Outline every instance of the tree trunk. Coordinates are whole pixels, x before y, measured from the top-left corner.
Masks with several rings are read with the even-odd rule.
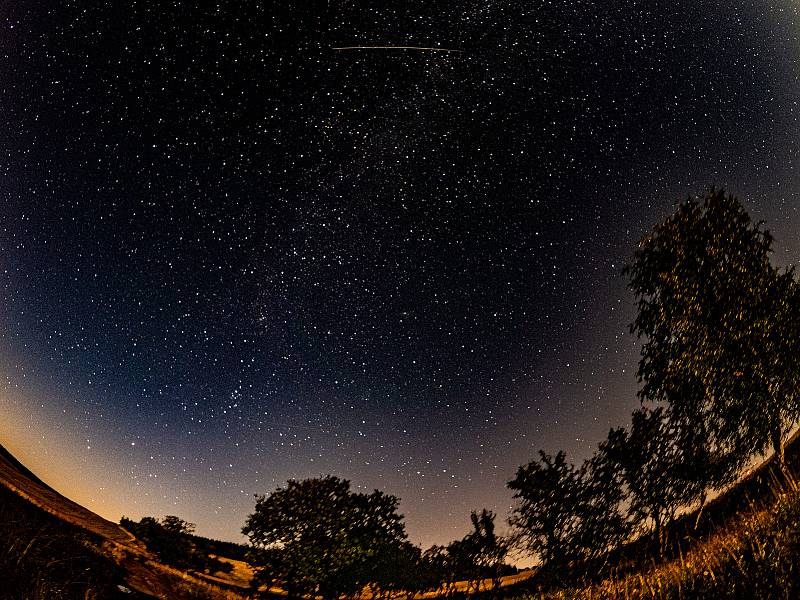
[[[662,553],[662,539],[661,524],[660,519],[658,514],[653,514],[654,526],[654,536],[658,551],[660,557]]]
[[[780,426],[775,426],[772,431],[772,442],[777,463],[782,471],[786,470],[783,438]]]
[[[700,521],[706,501],[707,497],[707,493],[704,487],[702,494],[701,492],[700,504],[694,526],[694,530],[696,531],[699,525]]]

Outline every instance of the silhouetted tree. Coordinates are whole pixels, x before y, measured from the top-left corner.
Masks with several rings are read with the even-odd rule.
[[[448,548],[440,545],[432,546],[422,554],[422,561],[425,585],[422,588],[433,591],[441,591],[442,595],[449,596],[455,592],[455,583],[457,580],[456,570],[452,556],[448,553]]]
[[[599,450],[584,465],[583,492],[579,508],[579,521],[576,534],[576,542],[583,560],[595,560],[605,555],[628,539],[632,531],[632,522],[624,513],[622,507],[626,499],[623,467],[605,451],[605,447],[601,445]]]
[[[539,555],[544,565],[555,567],[597,559],[629,538],[632,531],[632,521],[624,512],[622,506],[626,499],[625,473],[615,448],[605,442],[596,453],[579,468],[567,463],[565,453],[559,452],[554,458],[540,451],[541,460],[520,468],[514,481],[509,484],[519,502],[510,520],[517,532],[517,538],[528,551]]]
[[[566,461],[566,454],[562,450],[553,457],[540,450],[540,460],[531,462],[518,469],[515,479],[508,483],[508,487],[515,491],[514,497],[518,502],[512,513],[510,524],[516,528],[518,540],[526,550],[539,556],[545,565],[561,565],[582,558],[579,539],[581,514],[585,491],[585,473]]]
[[[622,468],[622,476],[626,487],[629,512],[634,523],[641,525],[651,524],[654,539],[661,550],[663,546],[665,527],[671,523],[680,507],[690,504],[698,498],[705,486],[693,480],[678,443],[680,438],[664,407],[649,408],[643,407],[633,412],[630,430],[623,428],[612,429],[606,441],[601,444],[601,452]]]
[[[143,517],[138,523],[123,516],[119,523],[144,543],[148,550],[157,555],[162,562],[180,568],[211,572],[228,572],[232,570],[232,565],[211,557],[196,545],[192,537],[196,526],[176,516],[169,515],[160,520],[153,517]]]
[[[397,512],[398,498],[376,491],[370,494],[351,493],[349,481],[330,476],[323,478],[289,481],[285,488],[279,488],[269,495],[257,497],[255,512],[248,517],[242,532],[248,536],[252,547],[248,560],[255,572],[254,584],[281,585],[292,598],[309,595],[319,595],[326,599],[334,599],[343,594],[354,594],[370,583],[381,580],[381,569],[387,566],[382,558],[397,551],[404,544],[406,536],[401,516]]]
[[[767,292],[767,301],[762,309],[768,313],[763,317],[766,327],[762,333],[761,348],[756,366],[756,372],[760,387],[765,389],[765,396],[761,404],[766,410],[754,410],[747,416],[754,421],[753,429],[770,432],[772,445],[780,465],[784,467],[784,447],[786,438],[800,415],[800,286],[795,279],[794,270],[790,269],[775,275]]]
[[[769,264],[773,238],[760,222],[754,223],[735,197],[713,189],[703,199],[689,199],[641,241],[632,263],[625,268],[638,301],[638,314],[630,329],[645,340],[638,371],[642,400],[668,403],[675,418],[690,418],[702,423],[708,457],[712,457],[717,468],[710,470],[708,484],[717,488],[754,453],[765,451],[771,445],[782,462],[785,436],[800,414],[800,399],[798,395],[798,341],[794,303],[796,283],[791,272],[781,274]]]
[[[477,575],[478,570],[474,560],[474,551],[472,545],[468,540],[462,539],[455,540],[448,544],[446,548],[446,565],[447,569],[446,588],[452,596],[456,591],[456,583],[461,581],[466,583],[468,590],[476,578],[479,582]]]
[[[385,547],[384,551],[375,557],[374,567],[375,579],[370,582],[371,595],[376,598],[384,597],[389,598],[395,597],[399,594],[404,594],[406,598],[410,600],[419,593],[438,587],[438,581],[431,581],[425,566],[420,548],[406,541],[399,544],[395,544]]]
[[[509,541],[495,532],[495,522],[496,514],[484,508],[480,513],[472,512],[470,516],[473,530],[462,540],[467,548],[470,555],[470,560],[474,567],[472,575],[472,585],[475,591],[479,591],[480,581],[489,578],[492,582],[492,590],[498,590],[509,549]]]

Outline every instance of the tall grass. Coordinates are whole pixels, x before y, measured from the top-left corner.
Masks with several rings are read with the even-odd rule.
[[[773,477],[770,492],[760,500],[750,502],[745,509],[730,517],[728,521],[700,541],[690,541],[677,548],[676,557],[660,563],[653,558],[641,557],[637,569],[622,575],[613,575],[596,584],[527,592],[517,597],[546,600],[593,600],[598,599],[627,600],[738,599],[800,599],[800,487],[794,477]]]
[[[102,554],[96,542],[76,528],[61,522],[0,486],[0,600],[53,600],[70,599],[91,600],[119,597],[120,593],[117,583],[122,581],[119,570],[114,563]]]

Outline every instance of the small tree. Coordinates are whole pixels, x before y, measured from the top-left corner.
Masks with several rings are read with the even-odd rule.
[[[615,448],[605,442],[596,453],[579,468],[567,463],[564,453],[560,452],[553,458],[540,451],[541,461],[531,463],[519,469],[516,479],[508,485],[517,491],[515,498],[521,499],[510,521],[517,531],[517,537],[528,550],[539,555],[544,565],[553,567],[599,559],[628,538],[632,531],[631,521],[623,512],[622,505],[625,500],[624,469],[618,458]]]
[[[561,450],[553,457],[540,450],[540,461],[533,461],[519,468],[514,480],[508,483],[508,487],[515,491],[514,498],[518,500],[509,522],[518,531],[518,540],[529,551],[539,556],[545,565],[560,565],[582,558],[580,551],[579,532],[581,505],[584,499],[584,471],[567,462],[565,453]]]
[[[455,591],[455,583],[457,578],[456,571],[453,565],[452,557],[448,552],[448,548],[440,545],[433,545],[423,553],[421,559],[423,576],[422,581],[422,588],[430,591],[439,592],[445,596],[451,596]]]
[[[499,587],[509,549],[508,540],[496,534],[495,529],[495,521],[496,515],[491,511],[484,509],[479,514],[473,511],[470,516],[473,529],[463,540],[470,549],[471,561],[475,567],[473,585],[476,592],[478,593],[481,579],[490,579],[492,583],[492,589],[496,591]]]
[[[254,513],[249,515],[242,532],[249,537],[252,547],[248,560],[255,572],[254,584],[281,585],[292,599],[315,594],[331,600],[343,594],[354,594],[368,584],[381,579],[380,568],[386,568],[386,562],[381,558],[395,551],[404,544],[406,536],[401,516],[397,512],[398,498],[376,491],[370,494],[353,493],[347,480],[329,476],[323,478],[289,481],[286,487],[278,489],[269,496],[258,496]]]
[[[609,455],[602,444],[600,448],[584,465],[583,470],[585,474],[582,501],[580,505],[580,520],[576,536],[576,542],[584,559],[589,560],[599,559],[628,539],[632,531],[632,523],[623,512],[622,506],[626,498],[624,479],[624,471],[621,465]]]
[[[475,581],[479,582],[478,569],[474,561],[475,555],[473,547],[469,540],[465,539],[462,539],[453,541],[447,545],[446,550],[447,583],[446,587],[448,596],[456,593],[456,583],[460,581],[465,581],[469,590]]]
[[[665,528],[673,521],[678,509],[695,501],[705,488],[693,479],[678,442],[680,438],[663,407],[652,409],[644,407],[633,412],[630,431],[623,428],[612,429],[606,441],[601,444],[601,452],[621,467],[629,504],[629,513],[633,522],[642,526],[649,524],[658,547],[662,549],[665,539]]]
[[[488,579],[499,583],[508,549],[506,542],[502,537],[496,535],[494,522],[495,514],[491,511],[483,509],[480,514],[473,511],[471,515],[473,530],[460,540],[456,540],[447,546],[447,552],[448,564],[452,573],[452,581],[462,580],[467,582],[467,591],[479,592],[481,580]]]
[[[438,586],[438,582],[431,583],[426,569],[421,550],[406,540],[400,544],[391,545],[376,557],[375,566],[375,579],[370,583],[371,597],[376,598],[384,597],[388,599],[404,594],[407,600],[412,600],[417,594]]]

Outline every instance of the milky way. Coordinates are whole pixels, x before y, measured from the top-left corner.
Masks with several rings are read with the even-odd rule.
[[[0,441],[57,488],[108,517],[176,514],[197,523],[199,533],[235,540],[256,493],[268,492],[288,479],[331,473],[398,495],[414,543],[444,543],[466,533],[470,509],[492,508],[505,517],[512,502],[504,483],[540,449],[563,449],[579,461],[636,405],[638,343],[627,331],[634,312],[621,270],[640,237],[679,200],[715,184],[734,192],[776,235],[776,263],[800,261],[798,118],[800,95],[800,17],[796,3],[490,2],[283,2],[279,8],[248,1],[206,9],[182,2],[20,2],[0,9],[0,282],[4,301],[0,310]]]

